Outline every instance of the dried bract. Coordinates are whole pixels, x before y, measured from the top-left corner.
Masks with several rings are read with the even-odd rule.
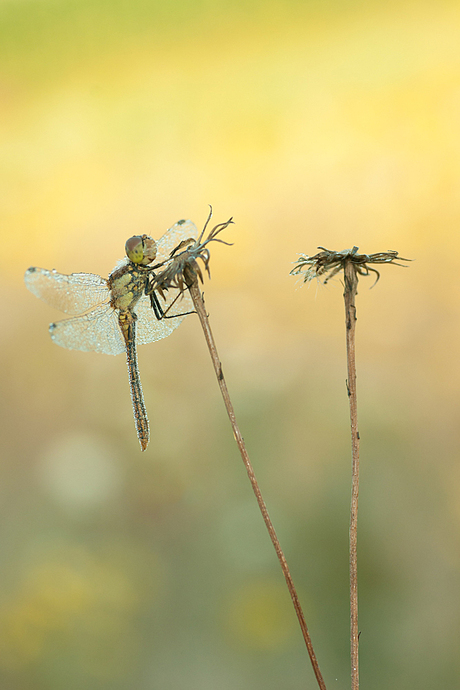
[[[199,280],[203,283],[203,274],[198,260],[201,260],[206,271],[210,277],[209,263],[210,259],[210,252],[207,245],[213,241],[232,246],[216,236],[233,222],[232,218],[225,222],[217,225],[211,230],[204,241],[203,238],[205,231],[212,216],[212,208],[202,231],[197,240],[191,239],[182,241],[171,253],[169,258],[162,264],[167,266],[153,278],[151,287],[163,297],[165,292],[170,288],[177,288],[183,292],[191,285]]]
[[[303,275],[305,283],[315,278],[319,279],[324,276],[324,285],[333,277],[343,269],[347,263],[351,263],[356,273],[363,276],[368,276],[371,272],[377,275],[374,285],[378,282],[380,275],[379,271],[368,264],[391,264],[399,266],[407,267],[396,261],[412,261],[399,256],[397,251],[390,251],[371,254],[358,254],[358,247],[354,246],[352,249],[348,249],[337,252],[321,247],[317,248],[323,250],[314,256],[300,255],[295,267],[290,273],[292,275]]]

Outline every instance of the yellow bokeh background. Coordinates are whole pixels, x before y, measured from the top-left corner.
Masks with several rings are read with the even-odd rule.
[[[457,268],[460,220],[460,5],[456,2],[196,0],[0,0],[0,252],[2,397],[1,508],[0,685],[9,690],[100,689],[295,690],[315,685],[289,598],[232,438],[197,319],[191,315],[169,339],[140,348],[139,363],[153,438],[144,455],[136,442],[124,358],[60,350],[50,341],[46,325],[60,316],[26,291],[23,271],[33,264],[65,273],[86,271],[108,276],[130,235],[145,231],[157,238],[181,217],[202,225],[212,204],[216,223],[235,217],[225,237],[233,245],[213,247],[206,302],[240,426],[299,591],[327,687],[349,688],[347,558],[350,460],[342,283],[304,286],[288,274],[299,253],[315,254],[317,245],[339,250],[357,245],[365,254],[393,249],[413,261],[408,268],[382,267],[380,283],[362,277],[358,297],[358,385],[362,462],[359,551],[362,684],[375,690],[456,687],[459,681],[460,559],[459,345],[460,303]]]

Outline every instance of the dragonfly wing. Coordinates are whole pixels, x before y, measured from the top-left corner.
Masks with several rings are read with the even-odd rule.
[[[174,318],[164,318],[160,320],[157,319],[151,306],[149,298],[145,296],[141,298],[136,306],[136,313],[137,317],[136,328],[136,338],[138,344],[145,344],[159,340],[168,336],[177,328],[182,321],[185,313],[193,310],[193,304],[188,292],[184,294],[183,298],[179,297],[166,316],[171,316],[177,314],[181,315]],[[160,303],[165,312],[173,299],[179,294],[178,290],[168,292],[168,299],[166,302],[160,298]],[[170,293],[175,292],[173,297]]]
[[[155,263],[162,261],[168,258],[172,250],[182,241],[191,238],[196,239],[198,236],[198,231],[194,223],[189,220],[180,220],[171,227],[157,242],[157,254],[155,259]]]
[[[110,293],[105,279],[98,275],[87,273],[74,273],[69,275],[61,274],[53,270],[31,267],[25,273],[25,283],[27,288],[36,296],[51,306],[65,313],[72,314],[78,314],[110,300]]]
[[[55,343],[64,348],[85,351],[93,351],[106,354],[116,355],[126,351],[125,343],[118,322],[118,313],[108,305],[103,305],[85,314],[51,324],[49,329],[51,337]]]

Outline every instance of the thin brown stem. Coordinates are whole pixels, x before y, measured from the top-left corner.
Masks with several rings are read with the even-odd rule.
[[[260,490],[241,433],[237,424],[233,407],[227,387],[206,311],[202,295],[195,276],[189,275],[187,281],[192,299],[200,320],[213,364],[226,409],[231,423],[234,436],[242,458],[260,510],[282,569],[300,625],[316,679],[321,690],[326,690],[326,686],[320,671],[299,599],[285,558]]]
[[[345,288],[344,293],[346,320],[347,361],[348,377],[347,385],[350,409],[351,434],[352,446],[352,487],[349,538],[350,599],[351,668],[351,690],[359,690],[359,640],[358,615],[357,564],[357,528],[359,484],[359,438],[357,413],[356,371],[355,362],[355,339],[356,313],[355,298],[357,294],[358,275],[351,261],[347,261],[344,266]]]

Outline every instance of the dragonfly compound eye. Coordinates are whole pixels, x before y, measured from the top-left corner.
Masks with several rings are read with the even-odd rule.
[[[142,262],[144,258],[144,249],[143,238],[140,236],[133,236],[126,241],[125,248],[126,254],[133,263],[138,264]]]

